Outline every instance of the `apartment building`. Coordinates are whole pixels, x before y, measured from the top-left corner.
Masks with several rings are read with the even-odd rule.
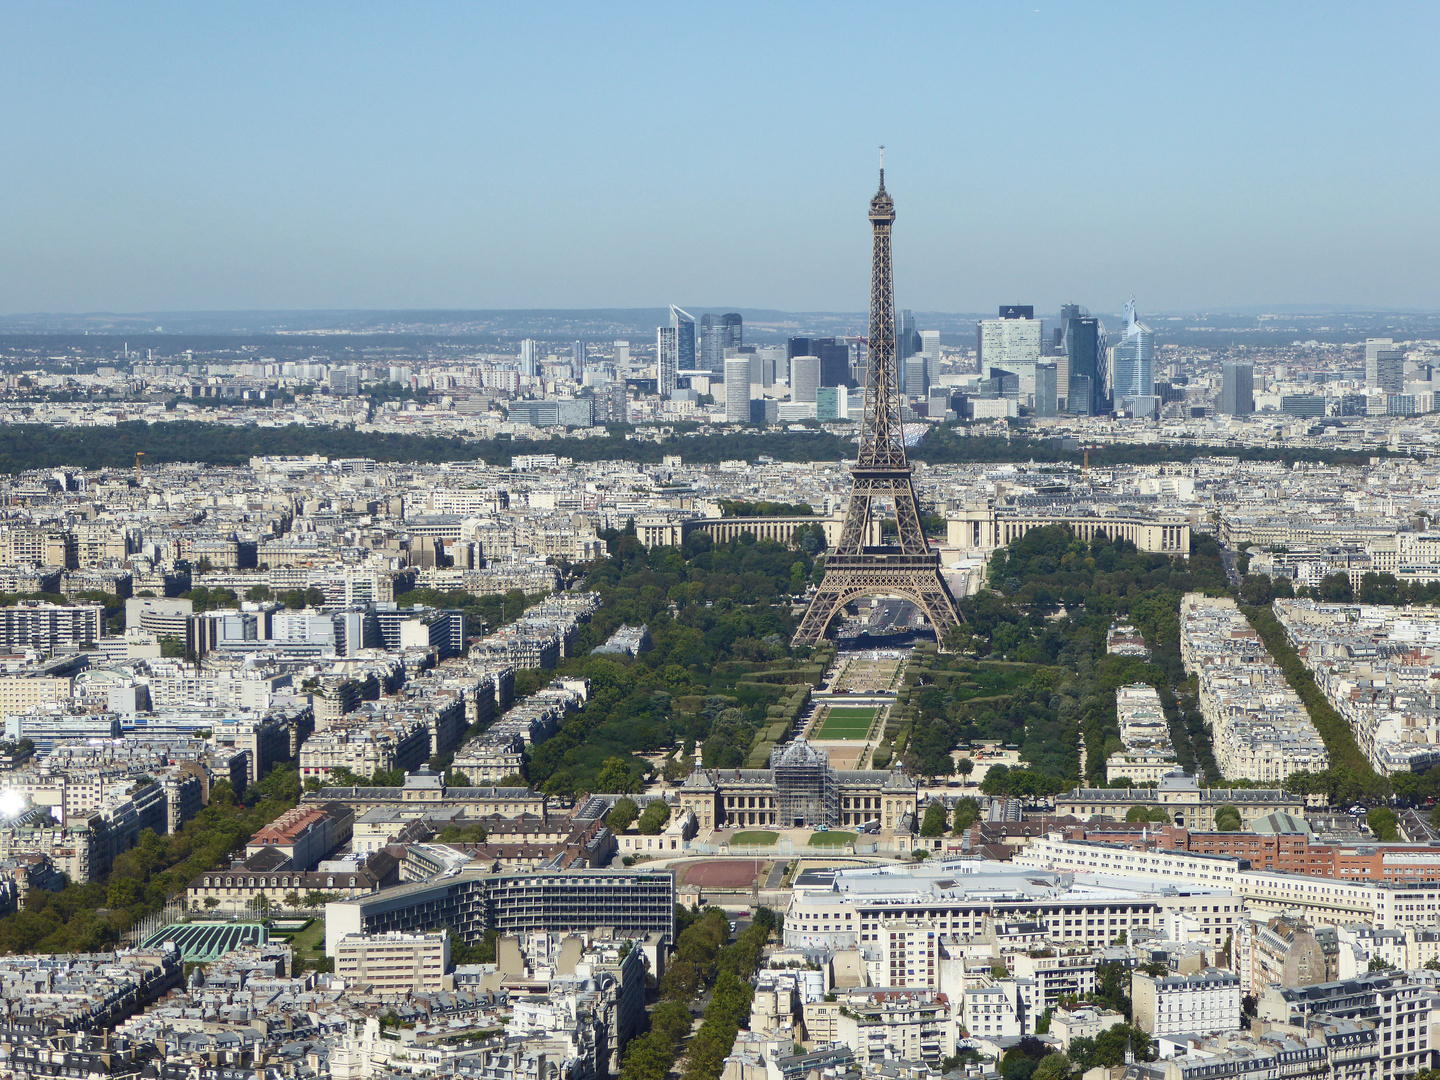
[[[1274,606],[1276,617],[1327,699],[1353,729],[1359,747],[1381,775],[1423,771],[1440,763],[1440,698],[1440,610],[1424,607],[1317,603],[1310,600],[1278,600]]]
[[[412,993],[437,993],[446,989],[446,975],[450,968],[450,942],[447,930],[431,933],[393,933],[370,935],[347,935],[338,941],[334,958],[336,975],[342,979],[347,987],[367,987],[382,996],[406,996]]]
[[[1241,1010],[1241,983],[1238,975],[1222,969],[1210,969],[1198,973],[1155,976],[1137,972],[1132,975],[1133,1018],[1135,1025],[1156,1037],[1178,1034],[1206,1034],[1239,1029]]]
[[[1178,768],[1166,718],[1157,691],[1147,684],[1132,684],[1116,690],[1116,706],[1122,749],[1110,755],[1106,762],[1106,781],[1111,784],[1118,779],[1127,779],[1140,783],[1158,783],[1164,777]]]
[[[1430,1027],[1432,988],[1391,973],[1369,973],[1350,979],[1297,988],[1269,987],[1260,994],[1257,1013],[1261,1019],[1303,1026],[1306,1017],[1319,1014],[1372,1024],[1377,1032],[1378,1069],[1374,1074],[1377,1080],[1395,1080],[1429,1067],[1431,1060]]]
[[[1187,673],[1198,677],[1200,711],[1212,728],[1216,762],[1224,776],[1278,784],[1294,771],[1320,772],[1329,767],[1329,755],[1301,700],[1290,687],[1232,598],[1190,593],[1182,599],[1180,611],[1181,656]]]
[[[1233,806],[1238,812],[1244,829],[1250,828],[1255,821],[1275,813],[1304,814],[1304,800],[1280,788],[1252,788],[1246,789],[1200,788],[1193,777],[1180,773],[1170,773],[1163,776],[1155,788],[1078,788],[1055,798],[1056,814],[1073,816],[1085,821],[1100,816],[1122,821],[1128,810],[1136,806],[1165,810],[1175,825],[1198,830],[1214,830],[1216,811],[1223,806]]]
[[[0,646],[11,652],[32,648],[45,655],[63,648],[76,648],[95,644],[103,634],[103,607],[92,604],[57,605],[39,601],[22,601],[16,605],[0,608]]]

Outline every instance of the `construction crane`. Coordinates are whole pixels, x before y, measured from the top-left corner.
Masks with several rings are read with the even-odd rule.
[[[141,483],[141,459],[145,456],[145,452],[136,452],[135,465],[135,482],[138,487]]]

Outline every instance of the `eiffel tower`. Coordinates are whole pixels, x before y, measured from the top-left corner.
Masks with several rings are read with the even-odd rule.
[[[852,491],[839,543],[825,559],[823,580],[793,638],[792,645],[813,645],[820,640],[833,618],[848,603],[865,596],[897,596],[910,600],[927,615],[942,648],[946,634],[961,622],[961,616],[939,569],[939,556],[928,548],[922,528],[903,440],[896,364],[890,229],[895,219],[894,202],[884,187],[883,147],[879,189],[870,204],[873,242],[868,374],[859,451],[852,473]],[[893,504],[898,531],[898,545],[878,547],[865,545],[876,502]]]

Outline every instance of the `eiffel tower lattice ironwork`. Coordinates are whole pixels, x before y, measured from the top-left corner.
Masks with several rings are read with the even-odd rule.
[[[895,219],[894,202],[885,189],[882,155],[879,189],[870,204],[873,241],[868,374],[861,434],[850,499],[838,545],[825,559],[824,577],[794,637],[793,645],[817,644],[835,615],[848,603],[865,596],[898,596],[912,601],[926,614],[943,649],[946,635],[963,620],[939,569],[939,555],[931,551],[924,537],[903,438],[896,361],[891,254],[891,227]],[[877,501],[894,505],[899,543],[882,547],[866,545]]]

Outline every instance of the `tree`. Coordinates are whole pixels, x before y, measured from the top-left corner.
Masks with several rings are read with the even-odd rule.
[[[620,757],[609,757],[603,762],[597,778],[597,786],[601,792],[633,793],[639,790],[639,786],[627,761]]]
[[[956,762],[955,767],[956,773],[963,777],[967,777],[973,773],[974,767],[974,761],[969,758],[961,758]]]
[[[1053,1053],[1041,1059],[1034,1071],[1032,1080],[1064,1080],[1068,1077],[1072,1067],[1069,1057],[1063,1053]],[[1047,1022],[1048,1031],[1048,1016],[1041,1015]],[[1041,1034],[1039,1027],[1037,1022],[1037,1034]]]
[[[932,800],[927,804],[921,826],[920,833],[921,837],[939,837],[945,834],[946,812],[943,803],[938,800]]]
[[[955,835],[962,835],[968,832],[970,828],[979,816],[979,801],[972,797],[966,797],[959,800],[954,809],[954,823],[953,827]]]
[[[648,803],[638,819],[638,829],[640,833],[647,835],[659,835],[671,817],[671,809],[664,800],[657,798]]]
[[[1398,839],[1397,820],[1393,810],[1385,806],[1373,807],[1367,812],[1366,819],[1367,826],[1377,839],[1383,842],[1392,842]]]
[[[1225,832],[1240,832],[1243,826],[1240,812],[1235,806],[1226,804],[1216,809],[1215,814],[1215,826],[1218,831]]]
[[[1381,957],[1376,956],[1371,958],[1367,968],[1367,972],[1372,973],[1392,970],[1393,966]]]
[[[247,907],[262,917],[269,913],[271,906],[271,902],[267,894],[262,892],[257,895],[247,902]]]
[[[989,767],[981,783],[981,789],[984,794],[997,795],[1006,794],[1009,768],[1002,764],[994,764]]]
[[[627,831],[636,820],[639,815],[638,805],[630,798],[620,798],[615,804],[607,816],[606,821],[612,832],[618,835]]]
[[[1168,824],[1170,819],[1168,814],[1164,809],[1156,807],[1132,806],[1126,813],[1125,822],[1130,823],[1145,823]]]
[[[1348,574],[1343,572],[1328,574],[1322,578],[1318,588],[1319,597],[1323,602],[1342,603],[1349,603],[1354,601],[1354,591]]]

